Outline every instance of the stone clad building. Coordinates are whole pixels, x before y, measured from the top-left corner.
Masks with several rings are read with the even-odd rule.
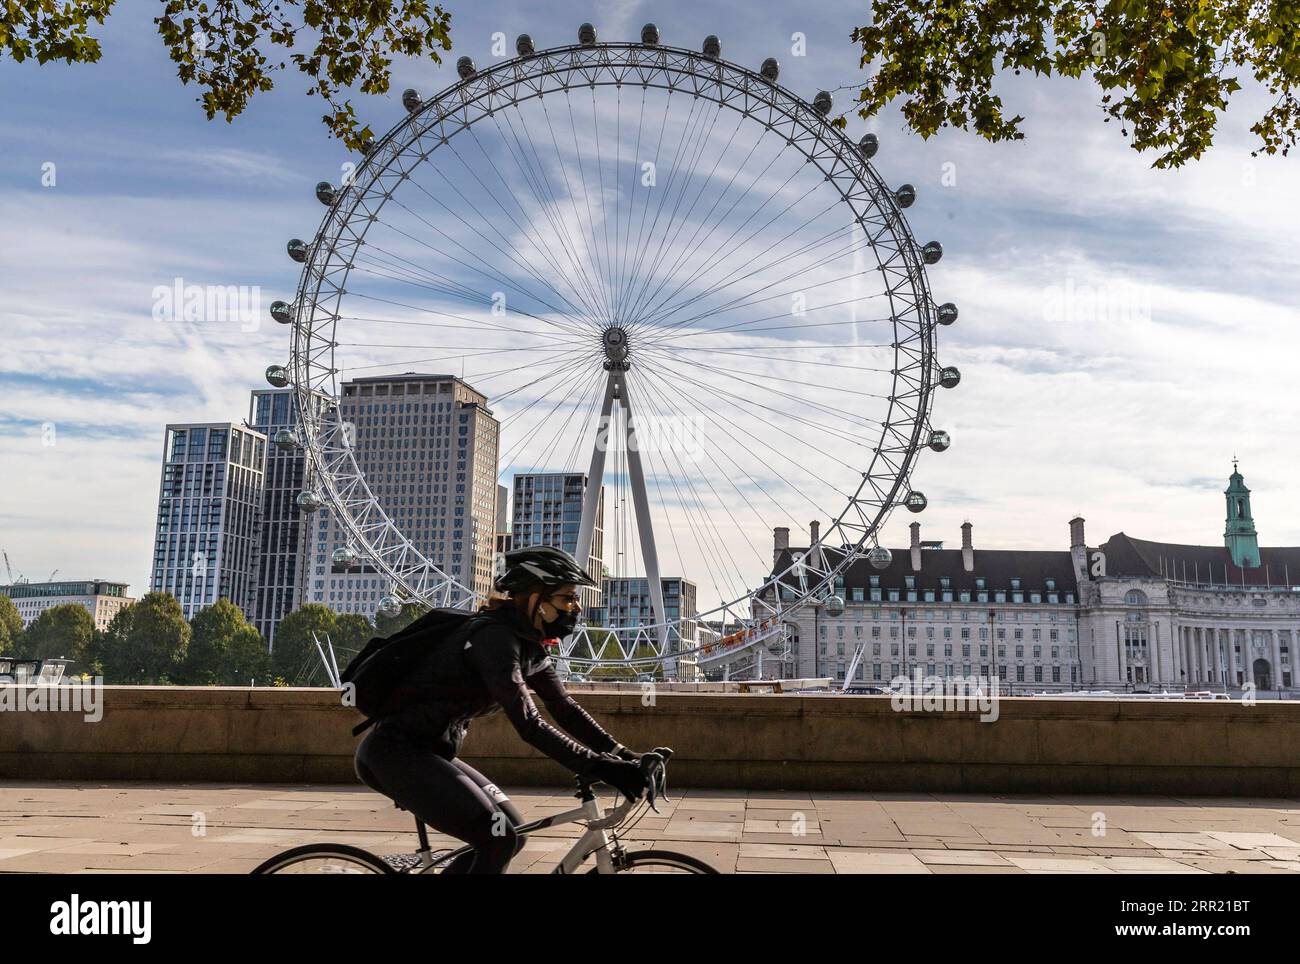
[[[987,550],[974,547],[972,524],[963,524],[961,549],[944,549],[942,542],[922,541],[920,523],[912,523],[910,547],[892,550],[888,566],[879,570],[863,557],[850,563],[828,599],[786,613],[787,641],[766,646],[762,674],[843,680],[852,668],[854,683],[883,686],[899,676],[997,677],[1016,694],[1080,689],[1241,689],[1247,682],[1266,692],[1296,687],[1294,656],[1300,632],[1300,548],[1259,548],[1248,490],[1235,466],[1225,494],[1226,515],[1223,546],[1190,546],[1140,540],[1121,532],[1095,548],[1087,544],[1083,518],[1071,520],[1069,550]],[[788,529],[775,530],[774,569],[781,572],[802,549],[790,546]],[[755,662],[739,653],[729,672],[738,677],[760,672]],[[809,541],[816,543],[817,523],[811,524]]]
[[[1235,465],[1225,493],[1226,510],[1223,546],[1184,545],[1146,541],[1118,533],[1096,548],[1086,547],[1082,518],[1071,521],[1072,553],[1080,587],[1080,621],[1088,683],[1130,683],[1136,686],[1241,689],[1247,682],[1264,691],[1296,688],[1295,656],[1300,628],[1300,548],[1260,548],[1250,505],[1250,492]]]

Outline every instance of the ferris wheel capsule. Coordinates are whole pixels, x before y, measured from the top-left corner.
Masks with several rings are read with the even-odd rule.
[[[892,562],[892,553],[888,548],[878,545],[868,552],[867,557],[868,561],[872,567],[878,570],[883,570],[888,568]]]
[[[832,595],[826,598],[825,603],[826,612],[830,616],[838,616],[843,614],[845,606],[843,597],[836,595]]]
[[[332,560],[333,566],[343,569],[350,569],[356,567],[359,557],[359,555],[355,548],[348,546],[344,546],[335,549],[332,555]]]
[[[318,200],[324,205],[328,207],[333,205],[337,197],[337,190],[327,181],[320,181],[315,188],[315,194]]]
[[[833,103],[832,95],[827,91],[823,90],[818,92],[814,99],[813,104],[814,109],[824,117],[830,113]]]
[[[475,64],[472,58],[468,56],[462,56],[457,62],[457,72],[461,79],[465,80],[474,76],[477,72]]]
[[[940,452],[947,450],[951,444],[951,438],[948,432],[941,430],[936,430],[931,433],[928,443],[928,447],[933,451]]]
[[[961,374],[958,368],[951,366],[941,368],[940,374],[939,383],[943,388],[948,389],[954,388],[961,382]]]
[[[277,300],[272,303],[269,310],[271,316],[277,323],[284,324],[289,324],[293,321],[292,310],[292,306],[288,303],[282,300]]]
[[[379,602],[377,609],[377,613],[382,616],[389,618],[397,617],[401,613],[402,607],[400,601],[395,597],[391,595],[385,595]]]
[[[660,44],[661,36],[659,28],[654,23],[646,23],[641,30],[641,42],[646,45],[656,46]]]
[[[905,500],[906,509],[914,513],[918,513],[924,510],[928,505],[928,501],[926,497],[922,492],[913,490],[908,493]]]
[[[402,102],[405,109],[410,113],[415,113],[420,107],[422,103],[422,99],[419,93],[413,88],[407,88],[402,95]]]
[[[878,152],[879,142],[877,135],[873,133],[866,133],[858,140],[858,148],[860,153],[866,158],[870,159]]]
[[[702,46],[702,51],[705,56],[711,59],[717,59],[721,53],[721,47],[719,38],[715,35],[708,35],[705,39]]]
[[[531,36],[525,33],[518,36],[516,40],[516,51],[518,56],[523,57],[533,56],[535,53],[535,49]]]
[[[308,245],[300,239],[295,238],[290,240],[287,244],[287,252],[292,260],[299,263],[304,263],[307,259],[309,252]]]
[[[299,447],[298,438],[294,431],[287,429],[280,429],[275,434],[273,439],[278,448],[285,450],[292,450]]]
[[[779,63],[776,58],[770,57],[764,60],[760,68],[760,75],[770,83],[774,83],[778,80],[780,70]]]
[[[936,263],[941,259],[943,252],[942,245],[937,241],[930,241],[925,244],[922,249],[922,255],[923,259],[927,265],[932,265]]]
[[[579,43],[583,46],[595,46],[597,38],[595,27],[590,23],[584,23],[579,26],[578,35]]]
[[[281,388],[288,386],[289,382],[288,374],[283,365],[271,365],[265,371],[265,377],[267,382],[274,387]]]
[[[301,512],[308,513],[313,513],[320,509],[323,501],[319,493],[311,489],[306,489],[299,492],[295,500],[296,504]]]
[[[908,208],[913,204],[916,198],[916,192],[914,187],[909,183],[905,183],[898,188],[894,193],[897,204],[901,208]]]
[[[947,325],[953,324],[958,319],[958,307],[953,303],[949,302],[939,305],[937,312],[937,319],[940,324]]]

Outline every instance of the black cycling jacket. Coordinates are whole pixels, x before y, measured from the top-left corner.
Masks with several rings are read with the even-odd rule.
[[[586,774],[599,753],[610,752],[618,744],[568,695],[538,634],[512,606],[479,613],[469,624],[468,634],[442,642],[405,683],[425,696],[377,724],[379,731],[428,744],[440,755],[450,760],[458,755],[471,719],[503,710],[523,740],[576,773]],[[582,744],[570,738],[542,719],[529,693],[530,687],[540,698],[553,718]]]

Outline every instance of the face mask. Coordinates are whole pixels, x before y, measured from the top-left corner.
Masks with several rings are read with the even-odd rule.
[[[543,629],[547,638],[563,638],[575,631],[578,621],[578,614],[570,611],[559,611],[557,618],[549,621],[543,621]]]

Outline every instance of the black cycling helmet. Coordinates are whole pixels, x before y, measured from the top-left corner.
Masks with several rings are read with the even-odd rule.
[[[550,587],[568,584],[596,586],[597,584],[569,553],[556,547],[539,545],[524,548],[505,553],[503,570],[495,580],[494,587],[498,592],[511,593],[533,586],[540,585]]]

